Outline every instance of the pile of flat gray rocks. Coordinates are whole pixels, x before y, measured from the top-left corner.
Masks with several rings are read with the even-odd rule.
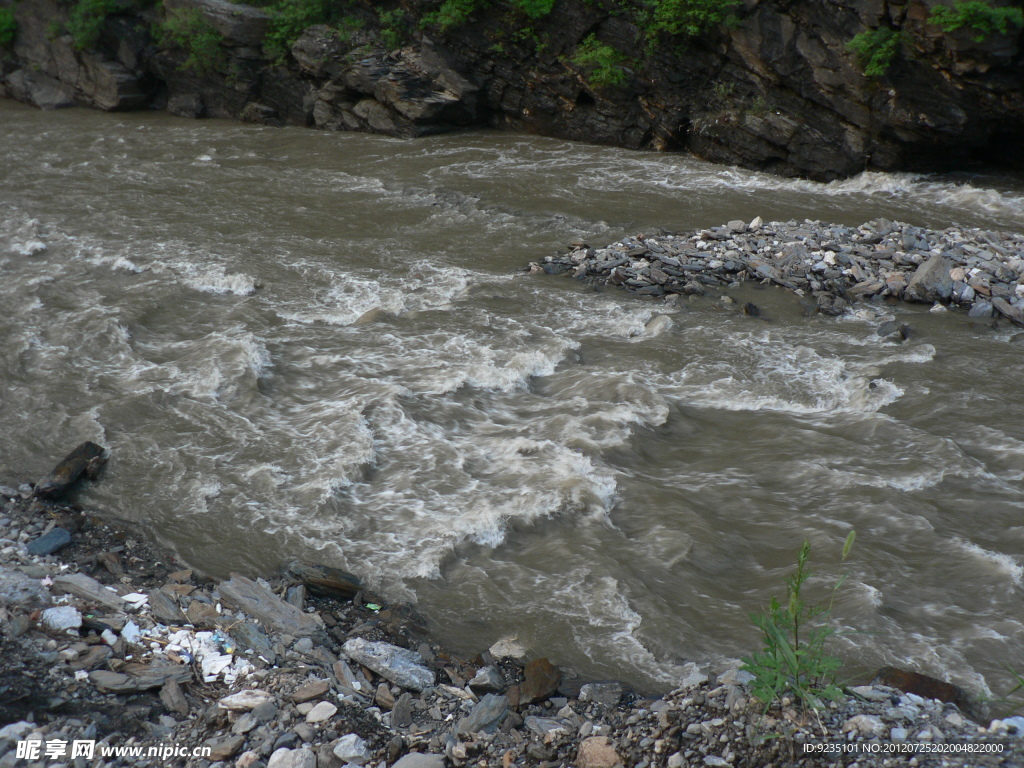
[[[636,294],[655,297],[673,294],[703,295],[706,291],[749,281],[775,284],[812,299],[818,312],[838,315],[858,301],[891,299],[959,307],[972,317],[988,320],[1002,318],[1024,326],[1024,234],[958,227],[933,230],[878,218],[855,228],[809,220],[765,223],[758,217],[749,222],[731,221],[725,225],[683,234],[636,235],[597,249],[579,241],[568,252],[529,264],[529,272],[571,275],[579,279],[619,286]]]

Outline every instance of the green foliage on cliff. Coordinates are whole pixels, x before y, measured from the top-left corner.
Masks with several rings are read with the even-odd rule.
[[[751,614],[751,620],[761,632],[764,645],[762,650],[745,659],[741,669],[754,675],[752,692],[767,708],[774,700],[780,700],[788,690],[805,708],[820,709],[825,701],[839,699],[842,691],[835,680],[842,661],[826,653],[827,641],[837,632],[831,625],[831,615],[836,593],[845,580],[846,574],[842,575],[831,590],[827,606],[810,605],[804,601],[804,587],[811,574],[807,567],[811,544],[805,540],[798,554],[796,571],[785,582],[787,594],[785,604],[773,597],[768,607],[760,614]],[[845,562],[854,543],[855,534],[852,530],[844,542],[841,559]]]
[[[79,0],[71,12],[67,26],[67,31],[72,35],[74,47],[79,50],[92,49],[97,43],[107,16],[117,10],[116,0]]]
[[[407,24],[407,15],[404,9],[399,8],[389,11],[379,10],[379,19],[381,26],[381,38],[387,50],[393,50],[402,46],[408,37]]]
[[[948,33],[967,27],[975,31],[974,42],[981,42],[992,33],[1008,34],[1011,28],[1019,29],[1024,28],[1024,10],[1017,7],[995,7],[982,0],[956,0],[953,7],[939,6],[933,8],[928,20]]]
[[[0,7],[0,46],[5,46],[9,45],[14,41],[17,30],[17,23],[15,19],[13,8],[5,7]]]
[[[269,54],[279,62],[285,59],[293,43],[307,27],[319,24],[328,23],[331,17],[331,8],[328,0],[277,0],[270,8],[271,18],[269,31],[264,41],[264,45]]]
[[[889,28],[882,28],[875,30],[867,30],[858,34],[846,44],[847,50],[856,55],[865,75],[872,78],[882,77],[887,73],[900,47],[902,40],[902,34]]]
[[[512,0],[513,6],[522,12],[531,19],[539,19],[544,17],[551,13],[555,0]]]
[[[482,5],[481,0],[445,0],[437,10],[424,15],[421,20],[421,27],[427,27],[432,26],[444,31],[463,25]]]
[[[222,48],[223,36],[205,20],[199,10],[194,8],[187,10],[180,9],[170,12],[158,31],[158,38],[162,45],[181,48],[189,54],[183,67],[200,75],[212,73],[223,63],[224,57]]]
[[[573,63],[588,70],[587,79],[590,84],[598,88],[620,85],[626,82],[627,74],[623,68],[627,58],[607,44],[601,42],[591,33],[577,48],[571,59]]]
[[[741,0],[655,0],[651,17],[653,30],[664,31],[674,35],[683,35],[694,37],[704,34],[711,28],[732,18],[732,11],[742,4]]]

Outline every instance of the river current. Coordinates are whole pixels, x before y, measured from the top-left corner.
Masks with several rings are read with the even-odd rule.
[[[390,598],[414,601],[439,642],[472,654],[507,636],[585,678],[622,679],[644,690],[668,689],[690,662],[718,667],[758,647],[748,615],[779,595],[803,538],[812,541],[811,599],[849,570],[833,611],[843,631],[835,647],[853,673],[888,664],[912,668],[997,696],[1011,685],[1004,663],[1024,670],[1024,333],[910,305],[864,309],[842,318],[804,317],[797,296],[748,286],[731,294],[761,307],[762,318],[746,317],[710,297],[673,307],[558,277],[524,274],[521,267],[581,239],[600,247],[624,235],[713,226],[731,219],[810,219],[854,225],[881,216],[929,227],[1024,228],[1024,184],[1011,178],[871,174],[824,185],[710,165],[683,155],[657,155],[506,133],[474,132],[416,140],[179,119],[156,113],[116,115],[76,110],[45,113],[0,100],[0,478],[9,483],[37,480],[74,445],[89,438],[111,449],[108,471],[80,497],[87,506],[140,523],[192,565],[212,575],[265,572],[297,558],[354,571]],[[910,340],[897,345],[874,332],[892,314],[914,329]],[[850,528],[858,540],[846,564],[838,558]]]

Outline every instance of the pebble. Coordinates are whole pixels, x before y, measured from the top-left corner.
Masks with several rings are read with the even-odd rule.
[[[338,710],[337,706],[327,701],[321,701],[314,706],[306,715],[306,722],[312,724],[324,722],[334,716]]]

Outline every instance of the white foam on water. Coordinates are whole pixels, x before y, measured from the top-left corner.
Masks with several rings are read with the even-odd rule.
[[[204,270],[191,267],[186,272],[185,283],[199,291],[214,294],[230,294],[238,296],[247,296],[255,293],[258,280],[252,276],[242,273],[228,273],[224,267],[218,267]]]
[[[674,396],[692,405],[736,411],[747,410],[754,411],[765,410],[798,414],[874,413],[899,399],[905,391],[893,382],[861,375],[857,366],[837,357],[826,357],[810,347],[791,343],[769,332],[732,336],[719,359],[693,361],[685,365],[679,372],[668,374],[666,384]]]
[[[1015,585],[1020,586],[1024,575],[1024,568],[1010,555],[987,550],[961,537],[955,536],[951,540],[965,552],[979,559],[1011,579]]]
[[[433,265],[426,262],[418,262],[410,265],[412,274],[392,277],[388,275],[362,276],[342,273],[331,275],[332,284],[324,297],[297,307],[282,307],[274,310],[282,319],[302,323],[324,323],[332,325],[346,326],[358,323],[375,309],[395,315],[432,310],[447,311],[452,308],[452,301],[464,296],[472,274],[468,270]]]

